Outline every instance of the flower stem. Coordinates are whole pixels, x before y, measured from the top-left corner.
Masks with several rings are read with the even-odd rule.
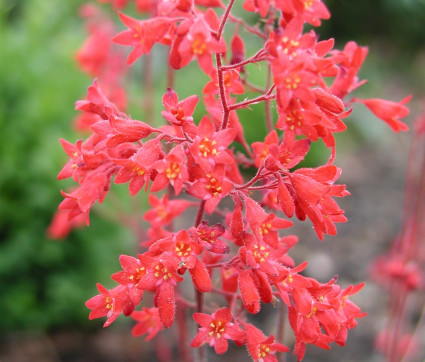
[[[217,35],[217,40],[220,40],[225,25],[229,16],[231,10],[235,1],[236,0],[230,0],[223,15],[223,17],[218,30]]]
[[[202,200],[199,206],[198,212],[196,218],[194,226],[197,227],[198,227],[202,220],[203,214],[204,212],[206,200]]]
[[[221,54],[216,54],[216,64],[218,83],[220,94],[220,99],[222,106],[223,116],[220,129],[226,129],[229,117],[230,111],[227,102],[224,83],[223,74]],[[223,15],[221,23],[220,23],[218,31],[216,35],[216,40],[220,41],[224,27],[226,23],[235,0],[230,0]]]
[[[188,326],[187,325],[187,320],[186,313],[187,305],[181,300],[179,300],[179,306],[176,312],[176,319],[178,326],[179,353],[180,356],[184,362],[191,362],[191,355],[188,343],[189,339],[187,331]]]
[[[228,109],[232,110],[249,107],[247,106],[258,103],[262,101],[269,101],[275,98],[277,96],[274,94],[269,94],[270,91],[260,96],[237,103],[232,104]]]
[[[203,311],[203,293],[198,291],[195,286],[196,299],[197,307],[197,311],[198,313],[202,313]],[[205,362],[207,361],[206,354],[206,347],[205,345],[198,347],[198,361],[201,362]]]
[[[425,304],[424,304],[419,318],[415,328],[407,345],[401,357],[400,358],[400,362],[403,362],[407,360],[409,350],[411,347],[412,342],[417,334],[418,334],[420,327],[425,319]]]
[[[280,301],[279,308],[279,317],[278,324],[277,337],[277,341],[282,344],[286,344],[284,343],[285,333],[285,322],[286,312],[287,308],[285,303],[281,302]],[[279,352],[276,357],[277,357],[279,361],[284,362],[286,361],[286,354],[281,352]]]
[[[273,123],[271,111],[271,107],[270,103],[266,101],[264,105],[265,109],[265,114],[266,128],[268,133],[270,133],[273,129],[274,128]],[[272,78],[271,67],[269,63],[267,70],[267,73],[266,88],[269,89],[271,85]]]
[[[198,313],[202,313],[203,311],[203,293],[196,289],[196,287],[195,287],[196,309]],[[198,227],[202,220],[203,215],[206,201],[202,200],[199,207],[195,222],[195,227]],[[201,362],[205,362],[207,361],[206,356],[206,351],[205,346],[202,346],[198,348],[198,361]]]
[[[222,64],[221,54],[216,54],[217,72],[218,83],[220,95],[220,100],[222,105],[222,109],[223,113],[222,120],[220,128],[222,130],[227,128],[227,126],[229,118],[230,110],[227,101],[226,95],[223,75]]]

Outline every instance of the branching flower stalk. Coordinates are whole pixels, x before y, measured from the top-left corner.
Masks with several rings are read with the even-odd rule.
[[[114,26],[97,7],[87,5],[82,12],[88,21],[90,37],[77,57],[82,68],[98,79],[89,87],[86,99],[76,102],[76,109],[80,111],[80,127],[92,132],[89,137],[74,144],[60,140],[70,160],[59,173],[58,179],[72,177],[78,186],[66,193],[58,211],[70,220],[80,219],[89,224],[89,212],[95,201],[101,203],[108,193],[111,183],[128,183],[130,196],[136,196],[142,189],[149,194],[150,209],[143,216],[150,225],[143,243],[144,250],[136,256],[119,256],[122,269],[110,276],[118,285],[110,290],[98,283],[98,294],[86,302],[90,319],[106,317],[105,328],[122,314],[136,320],[133,335],[147,335],[147,341],[167,327],[187,328],[175,306],[192,310],[193,319],[199,327],[190,344],[193,349],[209,344],[219,355],[227,352],[229,340],[246,346],[253,361],[276,361],[276,354],[290,351],[282,339],[284,320],[288,319],[295,337],[294,354],[302,361],[308,343],[328,350],[332,342],[344,346],[348,332],[364,314],[349,298],[363,287],[363,283],[342,289],[334,276],[327,284],[301,275],[308,262],[297,265],[287,253],[299,240],[287,231],[293,224],[289,219],[295,216],[312,224],[319,238],[338,234],[335,224],[348,221],[334,198],[350,195],[345,186],[337,183],[342,170],[334,165],[335,153],[334,133],[345,131],[344,119],[349,116],[353,103],[362,103],[397,132],[408,129],[401,119],[408,115],[407,98],[399,103],[385,100],[349,98],[349,94],[364,83],[357,75],[368,49],[350,41],[342,50],[333,49],[334,39],[320,40],[314,31],[304,32],[304,24],[318,26],[331,15],[321,0],[244,0],[243,10],[257,14],[258,24],[251,24],[231,13],[239,3],[231,0],[225,5],[219,0],[134,1],[137,11],[150,15],[142,21],[127,15],[127,1],[110,0],[114,9],[127,29],[117,34]],[[112,32],[114,44],[132,47],[126,63],[130,66],[152,50],[157,42],[169,48],[168,64],[164,64],[164,73],[168,72],[168,89],[162,90],[164,107],[161,115],[167,123],[157,128],[146,122],[132,119],[126,112],[126,97],[122,80],[127,68],[122,59],[122,48],[110,43]],[[173,74],[195,60],[209,80],[201,93],[181,99]],[[238,110],[265,103],[266,137],[249,144],[243,130],[254,125],[251,119],[239,119]],[[270,303],[280,306],[279,330],[275,336],[262,331],[250,321],[249,315],[260,313],[261,305]],[[312,168],[299,168],[299,164],[309,152],[311,142],[324,142],[331,155],[328,163]],[[193,227],[176,230],[169,226],[178,218],[184,218],[189,207],[199,207]],[[251,64],[263,65],[267,72],[265,87],[252,82],[247,67]],[[245,43],[250,37],[258,37],[264,43],[250,56],[246,56]],[[194,295],[182,295],[185,280],[194,284]],[[207,112],[194,120],[194,112],[200,101]],[[241,168],[251,168],[255,177],[245,180]],[[146,293],[154,293],[153,305],[146,305]],[[255,98],[246,97],[246,88],[260,93]],[[213,305],[205,304],[206,293],[215,296]],[[210,215],[221,218],[221,222],[210,225]],[[191,358],[182,346],[183,360]],[[271,105],[277,110],[277,120],[271,109]],[[205,353],[200,351],[199,358],[204,361]],[[191,331],[180,332],[185,336]]]

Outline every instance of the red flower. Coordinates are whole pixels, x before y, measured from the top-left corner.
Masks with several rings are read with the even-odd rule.
[[[211,279],[207,269],[203,262],[196,257],[201,254],[204,249],[201,245],[191,240],[187,231],[186,230],[182,230],[170,237],[168,237],[158,241],[151,246],[149,250],[157,254],[158,252],[167,257],[168,262],[172,263],[174,269],[176,269],[179,274],[183,274],[188,268],[195,286],[200,292],[209,292],[211,289]]]
[[[118,172],[114,182],[117,184],[130,182],[129,187],[130,195],[135,196],[146,183],[146,188],[151,177],[152,165],[160,156],[161,152],[161,145],[157,139],[147,141],[130,159],[114,159],[114,162],[122,166]]]
[[[236,30],[235,29],[235,33],[231,41],[231,47],[232,55],[231,59],[230,64],[236,64],[244,60],[245,58],[245,47],[243,39],[239,36]],[[242,73],[243,69],[241,69]]]
[[[111,36],[113,33],[113,27],[108,23],[104,22],[103,24],[90,28],[90,34],[81,48],[76,54],[76,58],[82,70],[94,77],[102,73],[107,66],[107,62],[110,55],[111,41]]]
[[[269,245],[273,248],[277,249],[279,245],[277,229],[287,228],[293,225],[293,223],[287,220],[277,217],[273,214],[267,214],[262,207],[249,197],[244,197],[245,204],[246,210],[246,217],[251,229],[256,237],[259,241],[263,241]]]
[[[320,18],[325,20],[329,19],[331,14],[324,4],[321,0],[298,0],[294,2],[297,10],[304,21],[309,23],[315,26],[320,26],[321,23]],[[284,5],[282,5],[282,6],[284,10]]]
[[[332,133],[342,132],[347,128],[341,119],[347,117],[351,111],[344,112],[344,105],[342,101],[335,96],[324,91],[320,88],[309,89],[309,93],[307,98],[303,100],[290,99],[286,106],[282,105],[279,108],[279,118],[276,127],[285,131],[285,138],[295,140],[295,135],[304,135],[312,141],[316,141],[321,137],[327,147],[335,147],[335,141]]]
[[[126,289],[124,286],[117,286],[116,288],[109,290],[104,287],[98,282],[97,289],[101,294],[95,296],[90,299],[85,303],[86,307],[92,310],[89,315],[90,320],[102,317],[107,316],[107,319],[103,327],[107,327],[119,316],[122,311],[124,306],[123,299],[121,296]]]
[[[82,227],[85,223],[83,213],[69,221],[69,210],[57,210],[54,215],[52,220],[47,230],[47,236],[52,239],[64,239],[70,232],[74,228]]]
[[[293,289],[302,288],[306,288],[311,284],[308,278],[298,274],[300,272],[304,270],[307,266],[307,262],[305,262],[293,268],[284,267],[280,269],[278,276],[275,278],[271,276],[272,283],[276,286],[281,297],[284,302],[290,307],[291,304],[289,297]]]
[[[286,132],[283,141],[278,145],[279,140],[276,131],[274,130],[266,136],[264,143],[260,142],[254,142],[252,145],[255,157],[255,166],[259,167],[269,154],[271,156],[266,163],[267,168],[274,171],[280,168],[289,169],[295,167],[298,163],[302,161],[309,150],[311,141],[307,139],[303,139],[295,140],[295,137],[288,137]]]
[[[316,36],[313,31],[302,35],[302,32],[304,23],[301,18],[295,17],[286,25],[284,29],[280,28],[276,29],[276,31],[272,31],[266,44],[267,51],[274,57],[283,57],[287,59],[292,59],[308,49],[313,48],[316,42]]]
[[[243,8],[247,11],[258,13],[259,11],[260,15],[260,16],[265,17],[268,13],[268,9],[270,5],[271,1],[269,0],[246,0],[243,4]]]
[[[255,165],[258,169],[261,165],[269,154],[270,154],[269,147],[270,146],[276,144],[278,144],[278,137],[277,132],[274,130],[269,133],[265,136],[264,142],[256,142],[252,143],[252,147],[255,159]]]
[[[235,137],[235,131],[231,128],[215,132],[214,124],[213,124],[206,115],[201,120],[199,124],[197,134],[190,148],[191,153],[197,162],[202,168],[206,172],[210,170],[215,164],[230,164],[234,162],[233,157],[226,152],[226,148],[231,144]]]
[[[260,301],[260,295],[255,283],[254,279],[252,278],[251,273],[247,270],[243,270],[239,272],[238,280],[238,284],[241,294],[241,298],[244,306],[247,311],[252,314],[255,314],[259,312],[261,308]]]
[[[152,184],[151,191],[156,192],[162,190],[170,184],[174,187],[176,197],[181,192],[184,183],[188,181],[189,177],[186,165],[186,155],[182,145],[177,145],[162,159],[154,163],[151,168],[158,172]]]
[[[109,177],[104,173],[100,172],[88,176],[82,185],[74,191],[70,193],[60,192],[65,198],[59,205],[59,210],[69,210],[69,220],[81,214],[84,214],[87,226],[89,223],[89,212],[94,203],[98,200],[102,202],[110,186]]]
[[[151,19],[140,21],[119,12],[120,20],[130,29],[120,33],[113,38],[113,41],[118,44],[134,47],[127,60],[127,64],[130,65],[136,61],[141,55],[149,53],[154,44],[158,42],[161,42],[171,26],[176,20],[171,18],[163,17],[156,17]]]
[[[156,292],[154,300],[155,305],[159,310],[160,319],[166,328],[170,328],[173,323],[175,315],[175,292],[174,288],[177,283],[184,279],[178,276],[171,260],[167,258],[164,258],[160,261],[146,254],[139,255],[140,262],[146,267],[147,273],[139,280],[138,288],[145,290],[157,291]]]
[[[173,219],[177,217],[185,211],[190,205],[189,201],[183,200],[168,200],[168,196],[164,194],[162,198],[158,199],[157,197],[152,194],[149,194],[149,203],[152,208],[144,214],[144,219],[150,222],[154,226],[156,227],[168,225]]]
[[[377,282],[388,289],[395,283],[399,285],[403,285],[403,288],[410,290],[417,290],[423,282],[423,276],[421,272],[420,263],[414,260],[408,260],[407,257],[400,254],[390,253],[376,259],[372,265],[370,276]]]
[[[233,184],[226,180],[224,173],[225,173],[224,165],[220,164],[215,166],[210,173],[206,173],[199,167],[194,166],[191,171],[198,181],[186,191],[191,195],[200,199],[206,200],[205,207],[206,212],[210,214],[214,211],[221,199],[227,195],[233,188]]]
[[[204,247],[209,251],[213,253],[220,254],[224,254],[229,252],[229,247],[227,243],[218,237],[224,234],[225,230],[224,226],[220,224],[209,226],[209,223],[206,221],[202,221],[200,225],[196,228],[192,227],[189,231],[191,232],[191,237]]]
[[[398,103],[387,100],[381,99],[369,99],[361,100],[363,99],[354,98],[352,101],[363,103],[365,105],[371,110],[374,115],[382,120],[388,124],[395,132],[404,131],[408,131],[408,126],[404,123],[398,120],[405,117],[409,114],[409,109],[405,105],[411,100],[411,94]]]
[[[278,361],[274,354],[276,352],[288,352],[290,349],[282,344],[275,342],[275,338],[272,334],[270,337],[266,337],[261,330],[257,328],[251,324],[244,324],[246,331],[246,344],[249,352],[254,362],[276,362]]]
[[[253,269],[257,269],[270,275],[277,275],[277,270],[275,267],[276,261],[281,257],[287,252],[288,248],[285,244],[279,244],[278,248],[275,249],[263,242],[259,242],[255,237],[250,234],[247,234],[244,239],[245,245],[239,249],[239,254],[243,262],[248,266]]]
[[[120,144],[127,142],[136,142],[141,140],[147,137],[157,130],[153,128],[146,123],[139,121],[117,116],[111,112],[109,116],[109,121],[111,128],[112,132],[108,135],[108,139],[106,143],[106,147],[115,147]],[[98,122],[98,124],[93,125],[92,128],[96,132],[96,126],[99,128],[102,122]],[[104,109],[108,112],[108,108]]]
[[[368,313],[362,313],[358,306],[348,299],[350,295],[352,295],[356,293],[362,289],[365,283],[361,283],[354,286],[352,285],[348,286],[345,290],[341,290],[339,294],[335,298],[336,302],[334,302],[337,315],[338,315],[340,323],[338,333],[335,338],[335,342],[340,345],[344,347],[347,337],[347,329],[351,329],[357,326],[357,322],[356,318],[360,318],[365,317]]]
[[[301,54],[292,61],[286,61],[280,58],[272,63],[272,67],[274,80],[277,90],[277,104],[282,109],[286,109],[292,100],[299,100],[306,103],[314,102],[314,96],[311,89],[312,86],[319,85],[326,86],[323,81],[323,79],[316,73],[318,72],[309,69],[309,63],[306,55]]]
[[[356,326],[358,322],[354,319],[365,316],[356,305],[348,300],[348,296],[354,294],[362,288],[363,284],[358,285],[354,287],[350,286],[342,292],[339,286],[335,285],[336,277],[325,284],[322,284],[313,279],[309,279],[311,285],[304,288],[297,288],[292,291],[292,295],[294,306],[289,308],[289,320],[296,337],[296,342],[294,352],[298,354],[298,359],[301,360],[304,354],[306,343],[314,344],[320,348],[329,349],[329,343],[333,341],[344,346],[347,335],[347,330]]]
[[[126,286],[130,288],[137,287],[140,280],[146,273],[146,269],[141,263],[139,259],[129,256],[125,255],[121,255],[119,258],[123,271],[118,272],[112,275],[111,278],[118,283]]]
[[[321,0],[280,0],[276,2],[276,7],[282,11],[285,17],[289,17],[290,18],[294,17],[301,18],[302,22],[307,22],[314,26],[320,26],[321,22],[320,19],[326,19],[325,20],[330,18],[330,14],[328,10]]]
[[[233,69],[231,70],[223,72],[223,80],[227,97],[230,93],[237,94],[244,94],[245,90],[240,78],[238,70]],[[210,75],[211,81],[207,83],[204,87],[202,92],[205,94],[219,94],[219,88],[217,72],[213,70]]]
[[[77,140],[75,146],[64,139],[60,139],[63,149],[70,158],[68,162],[59,173],[57,177],[58,180],[64,179],[72,176],[73,180],[77,182],[84,178],[87,175],[88,171],[96,169],[108,160],[107,156],[102,152],[94,153],[92,147],[91,141],[93,141],[93,136],[83,143],[82,140]]]
[[[214,346],[215,352],[218,354],[224,354],[228,348],[228,340],[242,340],[245,336],[245,332],[236,324],[229,322],[232,320],[230,309],[225,307],[218,310],[210,316],[202,313],[194,313],[193,317],[195,320],[201,327],[191,343],[191,347],[199,347],[205,343],[209,343],[210,347]]]
[[[365,80],[359,81],[358,76],[358,72],[368,53],[368,48],[359,46],[353,41],[349,41],[342,51],[333,50],[331,59],[335,64],[339,64],[340,70],[331,87],[330,88],[330,93],[333,94],[341,99],[344,99],[346,95],[367,82]]]
[[[336,235],[337,231],[334,223],[346,222],[347,220],[343,214],[344,210],[340,209],[332,197],[343,197],[349,195],[349,192],[345,190],[345,185],[333,185],[334,181],[339,177],[341,170],[335,166],[331,165],[327,165],[312,169],[298,169],[289,177],[296,194],[296,212],[299,219],[304,220],[307,215],[312,222],[319,239],[323,240],[323,234]]]
[[[197,18],[186,35],[179,44],[178,48],[178,52],[180,56],[179,68],[186,66],[194,57],[196,57],[201,68],[205,73],[210,74],[213,70],[212,53],[226,53],[226,45],[224,40],[218,41],[211,35],[211,22],[214,28],[218,28],[218,21],[217,16],[213,10],[209,9],[204,15]]]
[[[163,104],[167,111],[162,111],[161,114],[164,118],[172,124],[176,126],[182,127],[183,130],[191,134],[196,132],[196,127],[193,121],[192,115],[199,100],[199,96],[193,95],[184,99],[179,102],[177,93],[169,87],[163,97]]]
[[[108,99],[102,92],[96,80],[94,80],[92,85],[88,87],[87,100],[80,100],[75,103],[75,109],[99,115],[104,120],[108,119],[108,116],[105,111],[105,106],[109,106],[113,114],[120,114],[120,113],[116,105],[110,101]]]
[[[238,285],[238,277],[239,273],[237,269],[232,267],[233,268],[225,269],[220,269],[221,278],[222,282],[222,290],[225,291],[233,293],[237,291]],[[226,296],[227,302],[228,300],[229,304],[232,298],[231,296]]]
[[[160,319],[158,309],[154,307],[152,308],[148,308],[144,307],[142,311],[135,311],[130,315],[134,320],[138,322],[132,329],[132,336],[139,336],[147,334],[145,341],[149,341],[159,332],[163,329],[163,326]]]

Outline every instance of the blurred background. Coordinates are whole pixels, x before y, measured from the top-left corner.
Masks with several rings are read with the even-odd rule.
[[[138,252],[135,235],[115,220],[114,209],[129,213],[133,210],[146,210],[146,197],[141,195],[130,201],[126,186],[112,187],[115,198],[93,208],[90,227],[73,230],[63,242],[47,239],[46,230],[61,199],[60,190],[71,186],[72,182],[55,180],[67,158],[58,140],[64,138],[72,142],[84,136],[72,130],[71,120],[75,117],[74,102],[83,98],[93,79],[79,70],[74,57],[86,38],[84,24],[78,15],[82,0],[0,0],[0,311],[0,361],[155,361],[150,348],[163,339],[150,344],[130,336],[131,321],[121,319],[108,329],[102,330],[102,321],[89,322],[85,301],[97,293],[95,286],[98,281],[110,289],[114,284],[108,277],[120,269],[118,258],[120,254],[134,255]],[[368,266],[373,259],[387,249],[396,235],[400,224],[406,162],[411,133],[396,134],[360,105],[347,120],[348,132],[336,136],[338,155],[335,163],[343,169],[342,181],[353,195],[340,203],[350,221],[338,226],[338,236],[319,242],[307,222],[297,226],[294,233],[300,236],[301,241],[292,254],[297,263],[309,260],[308,274],[324,282],[338,273],[342,286],[367,280],[366,288],[354,299],[368,314],[350,334],[345,349],[334,345],[329,353],[314,347],[309,347],[304,361],[380,361],[379,354],[373,351],[373,339],[385,321],[385,295],[379,287],[368,281]],[[359,76],[370,81],[354,95],[365,98],[376,97],[398,101],[410,94],[414,94],[408,125],[420,113],[425,93],[425,0],[327,0],[326,4],[333,17],[316,30],[321,39],[336,38],[336,48],[342,48],[349,39],[370,47],[370,52]],[[143,118],[143,89],[138,81],[132,81],[131,86],[130,112],[135,119]],[[156,114],[160,114],[162,95],[165,89],[165,72],[159,65],[155,70],[154,78],[158,91],[154,96]],[[179,94],[183,98],[200,90],[207,79],[191,77],[190,87],[182,84]],[[326,148],[319,144],[304,165],[314,166],[328,158]],[[264,129],[254,120],[246,133],[248,142],[253,142]],[[240,113],[248,122],[259,118],[264,113],[260,106]],[[246,352],[230,351],[225,360],[233,353],[241,361],[248,359]],[[141,79],[140,61],[134,67],[132,79]],[[176,85],[194,68],[190,68],[176,79]],[[272,314],[272,307],[266,306],[264,315]],[[159,59],[163,53],[159,48],[154,55]],[[109,5],[102,5],[107,13]]]

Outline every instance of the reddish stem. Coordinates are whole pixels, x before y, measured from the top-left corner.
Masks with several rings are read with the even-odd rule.
[[[265,114],[266,128],[268,133],[270,133],[273,129],[274,128],[273,123],[271,112],[271,110],[270,103],[266,101],[264,105],[265,109]],[[270,89],[272,78],[271,66],[268,64],[267,72],[266,89]]]
[[[224,82],[223,73],[221,69],[222,65],[221,54],[216,54],[217,72],[218,83],[220,95],[220,99],[222,106],[223,115],[220,129],[223,130],[227,128],[227,126],[229,118],[230,110],[227,101]]]
[[[185,307],[195,310],[196,310],[196,304],[187,300],[178,293],[176,293],[176,301],[181,304]]]
[[[220,94],[220,100],[222,105],[223,115],[220,129],[226,129],[229,117],[229,113],[230,111],[227,102],[225,89],[223,75],[221,54],[216,54],[216,64],[218,83]],[[220,41],[224,27],[226,23],[231,10],[235,0],[230,0],[223,15],[218,31],[216,35],[216,40]]]
[[[229,292],[216,288],[213,287],[211,290],[212,292],[226,296],[234,298],[233,297],[241,298],[239,297],[241,296],[237,293],[233,292]]]
[[[272,189],[277,187],[278,186],[278,182],[274,182],[260,186],[252,186],[247,188],[247,190],[252,191],[257,190]]]
[[[245,139],[242,139],[241,144],[242,142],[242,145],[247,153],[247,155],[251,158],[253,157],[252,152],[250,148]]]
[[[225,25],[229,16],[231,10],[233,6],[235,0],[230,0],[223,15],[222,21],[221,21],[217,34],[217,40],[220,40]]]
[[[418,250],[415,250],[415,247],[417,247],[417,242],[421,240],[418,237],[418,228],[423,219],[424,207],[424,202],[423,202],[425,195],[425,155],[422,160],[421,171],[418,184],[418,192],[416,198],[416,203],[414,209],[412,213],[415,217],[415,220],[413,222],[413,228],[411,237],[410,241],[411,245],[406,252],[408,259],[413,258],[415,254]]]
[[[400,362],[404,362],[406,359],[408,355],[409,350],[411,347],[412,342],[420,329],[421,324],[422,324],[425,319],[425,304],[424,304],[419,318],[414,330],[408,343],[403,353],[400,358]]]
[[[251,26],[244,21],[244,20],[234,16],[231,14],[229,14],[229,19],[233,22],[241,25],[249,32],[259,37],[264,40],[268,39],[267,38],[265,34],[260,30],[256,27]]]
[[[395,325],[391,342],[390,347],[391,345],[390,353],[388,357],[391,362],[396,362],[400,359],[396,358],[400,356],[397,355],[400,338],[400,325],[403,320],[403,318],[405,307],[406,299],[407,301],[408,291],[406,290],[401,290],[399,296],[397,305],[399,306],[396,311],[395,320]]]
[[[282,344],[286,344],[284,343],[285,333],[285,320],[287,307],[285,303],[281,302],[280,301],[279,310],[279,317],[278,324],[277,337],[277,341]],[[277,357],[279,361],[284,362],[286,361],[286,353],[282,352],[278,352],[280,353],[276,353],[276,357]]]
[[[196,309],[198,313],[202,313],[203,309],[203,293],[201,292],[195,287]],[[199,207],[195,222],[195,228],[199,226],[202,220],[203,215],[206,201],[202,200]],[[198,353],[199,361],[201,362],[205,362],[206,360],[206,351],[205,346],[202,346],[198,348]]]
[[[195,222],[194,226],[195,226],[196,229],[200,224],[202,220],[203,215],[205,207],[206,200],[202,200],[200,204],[199,203],[199,207]]]
[[[206,268],[210,268],[208,269],[215,268],[221,268],[227,266],[227,264],[225,263],[218,263],[216,264],[212,264],[206,265]]]
[[[262,93],[263,95],[266,91],[265,89],[261,88],[258,86],[249,82],[247,79],[243,78],[241,80],[244,85],[248,88],[249,88],[250,91],[255,92]]]
[[[190,303],[186,301],[179,297],[178,301],[180,305],[177,309],[176,314],[176,319],[178,326],[178,335],[180,355],[184,362],[191,362],[191,355],[188,342],[189,338],[187,331],[188,326],[187,325],[187,320],[186,311],[187,307],[190,307]]]
[[[251,63],[254,63],[262,61],[267,59],[267,54],[265,54],[265,50],[261,48],[261,50],[251,57],[245,60],[238,63],[222,66],[222,68],[221,68],[223,71],[228,70],[235,69]]]
[[[264,94],[255,98],[250,99],[237,103],[232,104],[229,108],[231,110],[239,109],[247,107],[250,105],[258,103],[262,101],[269,101],[275,98],[276,96],[275,94],[271,94],[265,93],[267,94]]]
[[[250,186],[259,180],[262,176],[260,175],[262,170],[263,170],[264,166],[265,165],[261,165],[259,169],[258,169],[256,174],[251,180],[244,184],[240,186],[236,186],[235,189],[237,190],[241,190],[246,188]]]
[[[182,129],[182,132],[185,137],[185,138],[189,143],[193,143],[193,139]]]

